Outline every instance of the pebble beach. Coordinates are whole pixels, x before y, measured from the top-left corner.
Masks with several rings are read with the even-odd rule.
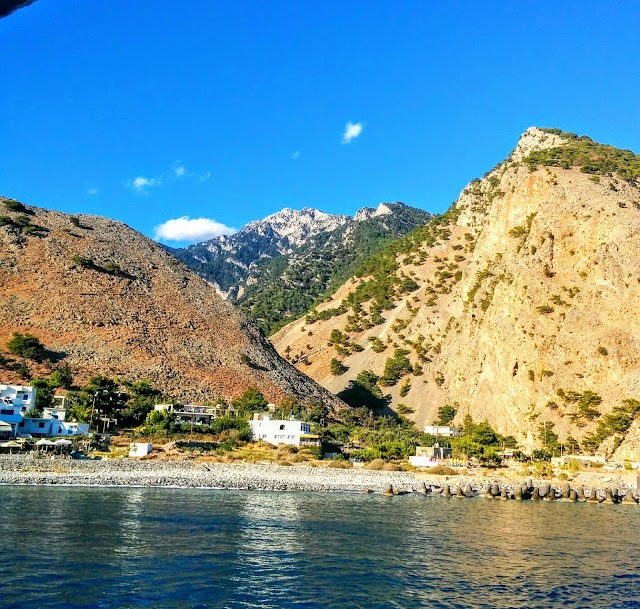
[[[172,487],[293,491],[345,492],[381,491],[390,483],[395,489],[410,491],[416,486],[415,476],[409,472],[394,472],[347,469],[336,469],[324,467],[265,465],[236,463],[232,464],[185,461],[145,461],[129,459],[75,460],[48,460],[15,455],[0,457],[0,485],[66,485]]]

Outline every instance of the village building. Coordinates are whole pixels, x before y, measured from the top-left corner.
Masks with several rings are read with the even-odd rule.
[[[429,447],[416,446],[416,455],[412,456],[409,456],[409,463],[414,466],[419,467],[434,467],[438,465],[441,465],[443,460],[450,459],[452,455],[452,448],[440,447],[437,443],[433,446]]]
[[[177,424],[211,425],[211,421],[222,416],[233,417],[238,417],[238,411],[234,407],[225,405],[206,406],[189,404],[185,405],[163,404],[157,404],[153,409],[157,411],[167,411],[175,414]]]
[[[45,408],[42,417],[34,418],[28,418],[24,416],[29,410],[35,407],[37,389],[33,387],[0,384],[0,438],[9,439],[20,437],[49,438],[47,437],[84,435],[89,433],[89,425],[80,423],[65,421],[66,411],[57,407]]]
[[[320,437],[316,434],[311,433],[311,428],[309,423],[292,418],[288,420],[282,419],[272,419],[269,413],[254,413],[253,419],[249,422],[252,432],[254,441],[263,441],[274,445],[283,444],[298,446],[319,446],[321,442]]]
[[[424,433],[432,435],[438,437],[438,436],[449,437],[459,437],[462,433],[456,428],[448,426],[430,425],[424,425]]]

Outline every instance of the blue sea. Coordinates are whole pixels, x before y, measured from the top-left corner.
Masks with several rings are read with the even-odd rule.
[[[560,607],[601,608],[640,608],[640,506],[446,499],[442,497],[291,493],[138,488],[0,487],[0,605],[1,609],[76,608],[403,608],[407,607],[464,608]]]

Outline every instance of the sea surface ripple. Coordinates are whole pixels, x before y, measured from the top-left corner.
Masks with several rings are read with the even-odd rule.
[[[237,491],[135,488],[0,487],[0,605],[1,609],[44,608],[356,608],[488,608],[545,607],[640,608],[640,508],[554,502],[462,500],[439,497]]]

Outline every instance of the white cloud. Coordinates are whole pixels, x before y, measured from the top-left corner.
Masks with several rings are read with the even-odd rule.
[[[181,163],[177,164],[173,167],[175,175],[178,178],[182,177],[186,175],[186,168]]]
[[[199,181],[201,182],[205,182],[210,179],[212,175],[210,171],[207,171],[205,172],[199,176]]]
[[[87,190],[87,194],[91,195],[93,196],[98,194],[98,189],[93,187]]]
[[[296,160],[300,158],[300,151],[296,151],[292,153],[291,158],[292,160]]]
[[[139,176],[129,181],[129,186],[138,192],[143,192],[147,189],[156,186],[160,185],[160,180],[153,178],[147,178],[143,176]]]
[[[197,242],[202,241],[223,235],[229,235],[235,233],[236,229],[227,226],[212,219],[206,218],[195,218],[191,219],[187,215],[179,218],[169,220],[155,227],[155,239],[159,241],[178,241]]]
[[[342,144],[347,144],[360,135],[363,129],[363,125],[361,122],[353,123],[350,121],[346,124],[342,140]]]

